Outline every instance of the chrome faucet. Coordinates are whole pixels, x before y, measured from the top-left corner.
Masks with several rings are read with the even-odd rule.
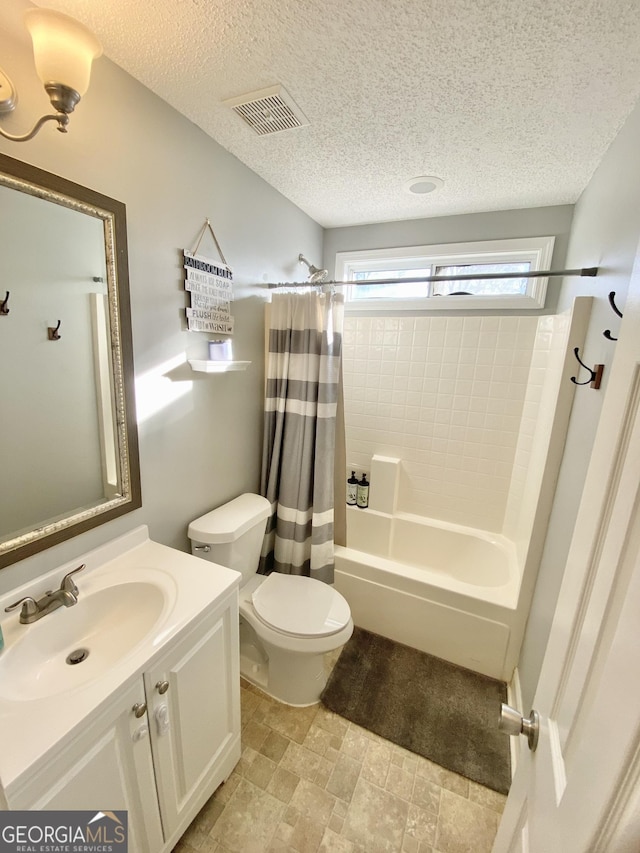
[[[23,624],[30,624],[62,606],[69,607],[77,604],[79,591],[71,576],[86,568],[84,563],[64,576],[58,590],[45,592],[43,596],[37,600],[29,596],[24,597],[5,608],[5,612],[9,612],[22,605],[19,622]]]

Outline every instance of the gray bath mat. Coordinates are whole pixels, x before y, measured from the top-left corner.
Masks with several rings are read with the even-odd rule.
[[[497,729],[501,701],[506,701],[506,686],[501,682],[470,671],[356,627],[353,634],[343,649],[320,699],[326,707],[356,724],[463,776],[501,793],[508,793],[510,782],[509,737]]]

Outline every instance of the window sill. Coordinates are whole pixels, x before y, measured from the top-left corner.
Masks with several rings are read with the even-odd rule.
[[[488,311],[514,310],[525,311],[539,310],[544,308],[544,297],[540,300],[527,296],[507,295],[497,296],[436,296],[419,300],[383,299],[353,300],[345,304],[345,314],[356,314],[364,312],[388,313],[397,311],[415,313],[421,312],[469,310]]]

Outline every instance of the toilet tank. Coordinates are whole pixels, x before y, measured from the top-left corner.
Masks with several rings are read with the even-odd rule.
[[[242,586],[257,572],[267,519],[270,513],[270,502],[265,498],[255,494],[246,493],[191,522],[188,529],[193,554],[237,571],[243,575]],[[202,550],[202,546],[210,546],[208,551]]]

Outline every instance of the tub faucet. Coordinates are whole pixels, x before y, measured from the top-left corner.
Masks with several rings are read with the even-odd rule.
[[[19,621],[23,624],[30,624],[38,620],[62,606],[69,607],[77,604],[79,592],[78,588],[72,579],[72,575],[84,569],[84,563],[64,576],[59,589],[45,592],[43,596],[37,600],[30,596],[22,598],[5,608],[5,612],[10,612],[22,604]]]

